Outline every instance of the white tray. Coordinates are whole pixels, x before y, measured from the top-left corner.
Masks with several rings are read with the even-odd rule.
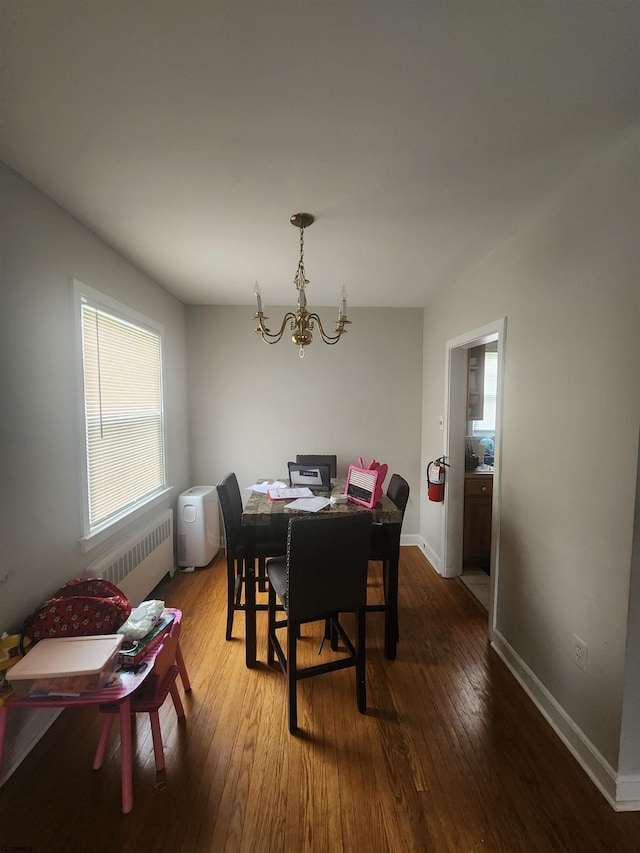
[[[89,675],[102,672],[118,652],[123,639],[123,634],[44,639],[36,643],[21,660],[12,667],[8,674],[8,679],[12,682],[24,679],[54,678],[78,675]]]

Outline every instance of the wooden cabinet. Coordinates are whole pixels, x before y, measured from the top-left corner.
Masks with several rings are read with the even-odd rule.
[[[475,566],[488,570],[490,563],[492,507],[493,474],[466,473],[465,478],[464,509],[463,544],[463,563],[465,567]]]
[[[484,405],[484,379],[485,357],[485,345],[480,345],[469,349],[468,354],[467,389],[467,419],[479,421],[483,419]]]

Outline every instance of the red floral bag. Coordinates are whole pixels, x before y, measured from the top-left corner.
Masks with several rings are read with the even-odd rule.
[[[100,578],[82,578],[69,581],[56,591],[54,595],[28,616],[23,625],[23,633],[34,640],[58,637],[98,635],[115,633],[127,619],[131,611],[131,604],[121,590],[111,583]]]

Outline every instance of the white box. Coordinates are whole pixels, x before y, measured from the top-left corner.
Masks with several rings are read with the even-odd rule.
[[[122,634],[43,639],[32,646],[25,656],[8,671],[7,679],[17,694],[23,696],[40,694],[67,695],[80,694],[100,690],[116,667],[118,652],[123,640]]]

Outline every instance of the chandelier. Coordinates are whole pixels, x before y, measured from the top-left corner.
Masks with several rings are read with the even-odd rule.
[[[255,331],[260,334],[265,342],[269,344],[277,343],[282,339],[287,322],[290,322],[291,341],[298,346],[301,359],[304,355],[304,347],[312,343],[315,326],[325,344],[334,345],[347,330],[345,326],[350,324],[346,314],[346,305],[347,295],[344,286],[342,291],[337,323],[332,333],[325,332],[319,316],[315,312],[310,313],[307,309],[306,287],[309,283],[305,276],[304,261],[304,229],[314,222],[315,217],[307,213],[298,213],[291,216],[290,223],[300,230],[300,252],[297,270],[294,280],[298,293],[297,302],[297,310],[286,313],[278,332],[272,333],[263,321],[270,319],[263,313],[262,306],[261,291],[257,281],[255,285],[256,305],[256,314],[253,319],[257,319],[259,324]]]

